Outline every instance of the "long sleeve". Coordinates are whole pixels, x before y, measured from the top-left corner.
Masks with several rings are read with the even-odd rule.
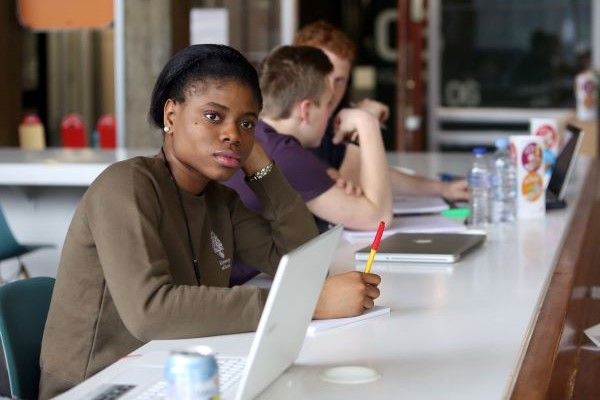
[[[177,229],[178,237],[170,238],[160,232],[173,223],[170,219],[176,220],[178,216],[170,218],[166,209],[179,207],[177,203],[161,204],[160,200],[167,201],[148,189],[155,187],[151,177],[132,169],[125,169],[119,173],[107,174],[89,195],[94,197],[87,202],[86,213],[89,227],[108,289],[119,315],[129,332],[141,341],[149,340],[206,336],[251,331],[256,328],[267,294],[257,288],[243,287],[230,288],[176,283],[173,275],[191,270],[188,253],[178,261],[176,256],[168,255],[167,246],[172,254],[180,246],[185,254],[186,239],[184,229]],[[211,262],[200,259],[201,263]],[[134,174],[130,178],[125,174]]]

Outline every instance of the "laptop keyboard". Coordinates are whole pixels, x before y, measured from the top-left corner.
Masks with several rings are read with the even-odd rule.
[[[242,372],[245,366],[245,357],[226,357],[217,355],[217,361],[219,368],[219,379],[220,387],[219,389],[221,393],[225,392],[238,382],[241,377]],[[156,383],[135,397],[135,400],[150,400],[165,399],[167,398],[166,391],[167,386],[165,380],[161,380]]]
[[[220,393],[224,393],[239,381],[245,365],[246,357],[229,357],[216,355],[219,368]],[[135,387],[134,385],[112,384],[107,386],[104,390],[93,398],[93,400],[113,400],[118,399],[124,396]],[[166,391],[167,387],[166,381],[162,379],[146,389],[132,399],[139,400],[150,400],[167,399]]]

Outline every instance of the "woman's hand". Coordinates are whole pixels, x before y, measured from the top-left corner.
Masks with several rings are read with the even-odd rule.
[[[251,151],[247,159],[243,162],[241,166],[246,176],[252,176],[273,161],[269,157],[264,150],[262,146],[259,142],[255,140]]]
[[[353,271],[328,277],[325,282],[313,316],[316,319],[322,319],[339,318],[355,316],[362,314],[365,309],[371,309],[374,305],[374,301],[380,294],[378,287],[381,280],[379,276],[375,274]]]

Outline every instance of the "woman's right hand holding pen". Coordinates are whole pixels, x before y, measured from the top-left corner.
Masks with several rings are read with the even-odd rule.
[[[382,279],[376,274],[352,271],[331,276],[326,279],[313,315],[314,319],[324,319],[350,317],[360,315],[367,309],[371,309],[374,305],[374,301],[380,294],[378,286]]]

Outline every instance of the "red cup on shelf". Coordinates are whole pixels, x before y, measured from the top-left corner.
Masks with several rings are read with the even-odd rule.
[[[64,116],[61,122],[60,126],[61,138],[63,147],[72,148],[82,148],[87,147],[87,136],[85,128],[85,125],[81,116],[75,113],[71,113]]]
[[[114,149],[116,146],[116,122],[113,114],[105,114],[98,119],[96,126],[96,131],[98,132],[99,140],[99,144],[100,148],[105,149]]]

